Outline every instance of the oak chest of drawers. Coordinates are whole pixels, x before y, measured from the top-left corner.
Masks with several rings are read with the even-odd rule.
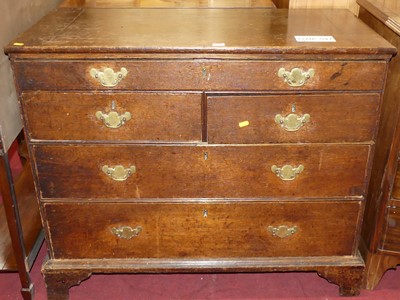
[[[315,271],[339,285],[342,295],[358,294],[364,265],[358,251],[359,234],[375,141],[387,64],[395,49],[346,11],[273,11],[265,9],[107,10],[61,9],[48,16],[6,48],[13,64],[34,171],[36,185],[50,256],[43,268],[49,299],[68,299],[68,288],[94,273],[222,272]],[[296,41],[295,35],[317,40],[313,42]],[[346,33],[341,30],[341,24],[346,24]]]

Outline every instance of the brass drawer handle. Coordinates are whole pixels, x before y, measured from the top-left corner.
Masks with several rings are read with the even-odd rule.
[[[292,113],[284,117],[278,113],[275,117],[275,123],[276,123],[281,126],[284,130],[289,131],[296,131],[300,129],[303,126],[310,120],[310,116],[309,114],[299,115]]]
[[[112,111],[107,114],[100,111],[97,111],[95,115],[97,119],[103,121],[104,125],[109,128],[113,128],[115,129],[120,127],[126,123],[127,121],[131,119],[131,114],[130,112],[126,112],[121,115],[118,113],[114,111]]]
[[[142,231],[142,227],[140,226],[133,228],[129,226],[124,226],[120,227],[113,227],[111,230],[113,234],[120,238],[128,240],[132,239],[134,237],[138,236]]]
[[[113,87],[117,85],[121,80],[125,78],[128,73],[127,69],[123,67],[117,72],[110,68],[104,68],[100,70],[93,68],[90,71],[90,75],[95,79],[101,84],[106,87]]]
[[[304,166],[300,164],[298,167],[293,167],[290,165],[284,165],[284,166],[280,168],[275,165],[272,166],[271,169],[273,173],[274,173],[280,178],[285,181],[288,181],[293,180],[304,170]]]
[[[307,71],[303,71],[302,69],[298,68],[293,68],[290,72],[285,70],[285,68],[280,68],[278,71],[278,76],[282,78],[284,78],[284,80],[289,86],[296,87],[303,86],[306,82],[309,79],[313,77],[315,73],[315,69],[310,69]]]
[[[289,227],[285,225],[282,225],[278,227],[268,226],[268,230],[272,235],[283,239],[284,238],[291,236],[297,232],[297,226],[291,227]]]
[[[109,167],[108,165],[104,165],[101,170],[108,176],[112,179],[116,181],[124,181],[130,176],[137,171],[135,166],[131,166],[128,168],[126,168],[121,165],[117,165],[113,167]]]

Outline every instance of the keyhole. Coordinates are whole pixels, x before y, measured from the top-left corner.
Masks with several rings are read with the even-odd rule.
[[[204,209],[203,212],[203,216],[204,218],[208,217],[208,210]]]
[[[115,101],[112,101],[111,105],[111,109],[114,110],[115,110],[116,106]]]
[[[294,102],[292,105],[292,109],[291,109],[294,114],[296,111],[296,105]]]
[[[208,152],[204,152],[204,160],[208,160]]]
[[[207,80],[208,82],[211,78],[211,74],[207,69],[206,67],[202,67],[202,74],[203,78]]]
[[[202,69],[202,75],[205,79],[207,76],[207,70],[204,66]]]

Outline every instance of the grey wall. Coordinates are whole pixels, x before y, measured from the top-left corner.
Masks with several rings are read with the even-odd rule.
[[[58,5],[61,0],[0,0],[0,44],[1,48],[0,55],[0,136],[6,149],[8,149],[12,142],[16,138],[22,127],[16,93],[14,87],[13,78],[8,57],[4,54],[3,47],[16,37],[20,33],[27,29],[39,20],[43,16]]]

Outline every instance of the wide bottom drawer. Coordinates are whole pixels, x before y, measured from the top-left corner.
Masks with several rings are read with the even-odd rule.
[[[286,202],[282,203],[264,202],[178,203],[44,203],[44,214],[49,232],[49,243],[52,259],[80,258],[207,258],[258,257],[325,256],[354,255],[356,244],[356,234],[361,202],[356,201],[315,201],[311,202]]]

